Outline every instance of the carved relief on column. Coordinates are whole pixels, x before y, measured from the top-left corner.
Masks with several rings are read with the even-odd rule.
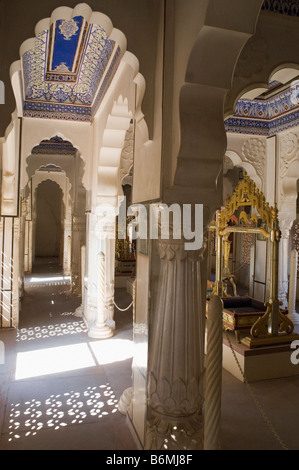
[[[242,147],[242,160],[249,163],[253,166],[262,182],[264,182],[265,170],[266,150],[266,146],[265,139],[256,137],[254,138],[250,138],[245,141]]]
[[[280,214],[280,222],[281,236],[279,252],[279,291],[278,296],[281,303],[282,301],[282,308],[287,308],[288,304],[288,277],[289,255],[289,245],[290,231],[292,223],[292,220],[284,217],[283,214]]]
[[[83,317],[84,312],[85,298],[85,265],[86,261],[85,258],[86,248],[84,244],[82,247],[81,245],[80,256],[80,262],[81,274],[80,278],[81,282],[81,288],[80,292],[81,296],[81,305],[75,310],[74,315],[78,317]]]
[[[290,167],[298,158],[298,136],[295,132],[291,131],[283,134],[280,140],[279,153],[279,157],[280,161],[279,166],[279,187],[280,187],[279,191],[280,199],[284,197],[286,188],[283,187],[283,181],[287,174]]]
[[[97,257],[97,311],[96,320],[93,325],[91,325],[88,332],[88,336],[92,338],[100,339],[104,339],[109,338],[113,335],[111,328],[106,324],[105,319],[105,254],[102,252],[100,252]]]
[[[102,205],[98,213],[89,214],[87,222],[88,227],[87,231],[88,235],[86,254],[87,256],[86,261],[87,269],[86,273],[87,279],[87,287],[85,299],[84,315],[89,323],[96,322],[99,315],[103,316],[105,323],[111,332],[114,326],[113,314],[114,312],[114,279],[113,274],[109,268],[111,261],[111,256],[109,247],[113,240],[115,244],[115,230],[114,232],[116,212],[115,207]],[[98,296],[99,287],[98,282],[98,259],[97,254],[103,253],[105,262],[104,291],[104,311],[99,313]],[[113,311],[111,314],[111,309],[108,309],[107,305],[111,306],[113,302]]]
[[[292,249],[291,253],[290,272],[289,290],[288,309],[288,316],[294,325],[299,325],[299,315],[296,311],[296,298],[297,278],[298,256],[298,252],[296,249]]]
[[[146,438],[146,449],[202,449],[203,443],[202,415],[203,397],[203,365],[204,317],[201,290],[200,260],[202,252],[196,251],[185,251],[183,242],[179,240],[159,240],[158,244],[160,259],[160,273],[158,283],[157,300],[152,327],[149,355],[148,384],[148,422]]]
[[[104,302],[105,306],[105,322],[113,329],[115,328],[114,315],[114,292],[115,258],[116,217],[115,213],[110,213],[109,211],[98,218],[98,221],[96,225],[96,231],[97,237],[100,241],[103,250],[105,254],[105,298]]]
[[[122,181],[124,177],[128,175],[133,164],[134,144],[134,127],[133,120],[130,124],[129,129],[127,130],[124,144],[121,155],[120,164],[120,181]]]
[[[72,248],[72,275],[73,293],[76,295],[81,295],[81,273],[80,269],[81,261],[81,247],[85,242],[85,231],[86,229],[85,214],[82,216],[74,215],[73,218],[72,229],[73,227]]]
[[[19,287],[19,274],[20,268],[19,264],[20,242],[20,218],[15,218],[13,226],[13,249],[12,272],[12,326],[16,328],[18,327],[19,319],[19,300],[20,296]]]
[[[288,169],[292,162],[297,159],[298,145],[298,137],[295,132],[291,131],[286,133],[282,135],[280,142],[280,177],[283,178],[286,174]]]

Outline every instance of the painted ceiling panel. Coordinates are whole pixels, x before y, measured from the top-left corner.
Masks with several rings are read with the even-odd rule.
[[[50,69],[53,71],[72,72],[74,68],[75,58],[78,46],[79,34],[80,34],[83,18],[81,17],[68,21],[64,20],[60,20],[56,22],[54,43],[52,59],[50,65]]]
[[[299,107],[299,80],[295,80],[288,86],[281,86],[282,90],[278,85],[276,92],[269,96],[265,94],[253,100],[243,99],[238,100],[235,108],[234,115],[225,120],[225,127],[228,132],[232,132],[264,135],[269,136],[292,127],[298,125]],[[275,90],[275,87],[270,84],[269,89],[271,93],[271,88]]]
[[[95,24],[89,24],[81,15],[68,20],[58,20],[51,26],[50,30],[45,30],[36,37],[34,50],[26,51],[22,57],[24,80],[24,116],[91,121],[94,113],[105,94],[111,82],[119,64],[120,56],[119,46],[114,41],[109,39],[103,28]]]

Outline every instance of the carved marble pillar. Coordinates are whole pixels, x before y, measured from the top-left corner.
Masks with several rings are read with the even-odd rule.
[[[115,269],[115,218],[109,227],[110,233],[109,237],[107,239],[107,243],[106,272],[105,295],[105,314],[106,322],[111,328],[115,329],[114,312],[114,291]]]
[[[72,228],[72,224],[68,217],[67,219],[64,220],[64,224],[63,251],[63,271],[65,275],[70,275],[71,273],[71,250]]]
[[[292,222],[291,220],[282,219],[280,227],[281,227],[281,236],[279,254],[279,299],[282,303],[281,308],[288,308],[288,277],[289,255],[289,245],[290,229]]]
[[[85,264],[86,248],[84,244],[81,248],[80,252],[80,256],[81,262],[80,260],[81,276],[80,278],[81,282],[81,292],[80,290],[81,296],[81,304],[75,311],[74,315],[78,317],[83,317],[84,308],[85,302]]]
[[[20,235],[21,225],[20,223],[21,221],[19,217],[14,219],[12,237],[13,235],[13,247],[12,270],[12,292],[11,296],[12,308],[12,327],[18,328],[19,318],[19,300],[20,296],[19,287],[20,260]]]
[[[105,319],[105,254],[102,252],[100,252],[97,257],[97,312],[96,319],[93,325],[89,328],[88,335],[90,338],[105,339],[111,337],[113,333],[110,327],[106,324]]]
[[[25,220],[24,227],[24,271],[26,272],[30,272],[29,265],[29,232],[30,228],[29,223],[31,223],[27,220]]]
[[[116,228],[116,217],[114,213],[109,214],[105,213],[105,216],[100,218],[97,227],[97,235],[101,244],[101,248],[105,254],[105,296],[104,300],[105,310],[105,322],[113,329],[115,328],[114,313],[114,288],[115,266],[115,250]]]
[[[145,449],[173,450],[178,449],[203,449],[203,428],[202,417],[203,395],[204,324],[205,316],[203,309],[203,297],[201,292],[203,269],[201,269],[201,251],[185,251],[183,240],[158,240],[158,245],[160,260],[160,272],[158,282],[157,300],[153,319],[149,352],[148,377],[148,407],[146,441]]]
[[[32,257],[33,252],[32,241],[33,240],[32,235],[32,225],[31,202],[31,198],[22,198],[22,206],[23,228],[22,232],[23,242],[23,254],[24,259],[23,266],[24,272],[32,272],[32,265],[33,261]]]
[[[85,214],[81,216],[79,215],[73,215],[73,219],[72,246],[72,257],[71,255],[72,263],[72,287],[74,295],[81,295],[81,259],[81,247],[85,242],[85,232],[86,228],[85,219]]]
[[[99,315],[100,315],[109,331],[109,336],[112,336],[115,327],[114,316],[114,250],[112,247],[115,243],[115,213],[110,213],[96,214],[92,214],[91,226],[91,230],[94,236],[90,238],[88,246],[89,254],[89,259],[88,263],[89,267],[88,278],[88,300],[87,307],[97,323]],[[104,257],[101,262],[101,269],[104,267],[103,285],[99,285],[99,258],[95,258],[94,253],[102,254]],[[103,305],[99,306],[99,291],[103,297]],[[93,336],[98,333],[92,332],[93,337],[104,337],[99,333],[100,336]],[[90,327],[94,332],[94,327]]]
[[[296,311],[296,297],[297,277],[298,255],[297,249],[293,249],[291,253],[290,271],[289,288],[288,311],[288,316],[294,325],[299,323],[299,315]]]

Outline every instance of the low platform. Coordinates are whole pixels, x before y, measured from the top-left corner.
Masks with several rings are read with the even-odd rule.
[[[251,382],[269,379],[287,377],[299,375],[299,365],[291,363],[291,356],[294,351],[291,347],[292,340],[299,340],[299,335],[291,335],[289,343],[267,346],[261,346],[257,348],[251,349],[242,344],[238,343],[232,333],[225,333],[223,337],[223,367],[240,381],[245,382],[244,378],[240,370],[241,369],[245,375],[247,381]],[[240,367],[239,369],[236,359],[236,357],[239,363]]]

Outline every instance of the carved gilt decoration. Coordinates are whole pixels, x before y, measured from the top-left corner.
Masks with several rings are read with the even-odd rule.
[[[291,321],[281,311],[279,306],[281,305],[278,299],[278,262],[279,244],[281,235],[278,218],[278,211],[276,205],[272,207],[267,203],[263,194],[244,171],[244,176],[237,186],[233,194],[224,207],[216,212],[216,219],[210,224],[210,229],[215,231],[216,241],[216,283],[212,294],[224,296],[223,281],[223,264],[222,259],[225,252],[225,241],[230,233],[261,234],[271,243],[270,270],[270,289],[269,298],[266,304],[267,308],[265,314],[256,321],[251,329],[251,334],[252,338],[265,337],[277,337],[279,333],[291,333],[294,327]],[[244,209],[247,205],[256,210],[250,217]],[[231,225],[230,222],[233,218],[237,221],[236,225]],[[259,217],[264,225],[262,227],[259,223]],[[239,212],[238,219],[235,214]],[[251,343],[251,338],[246,341]]]

